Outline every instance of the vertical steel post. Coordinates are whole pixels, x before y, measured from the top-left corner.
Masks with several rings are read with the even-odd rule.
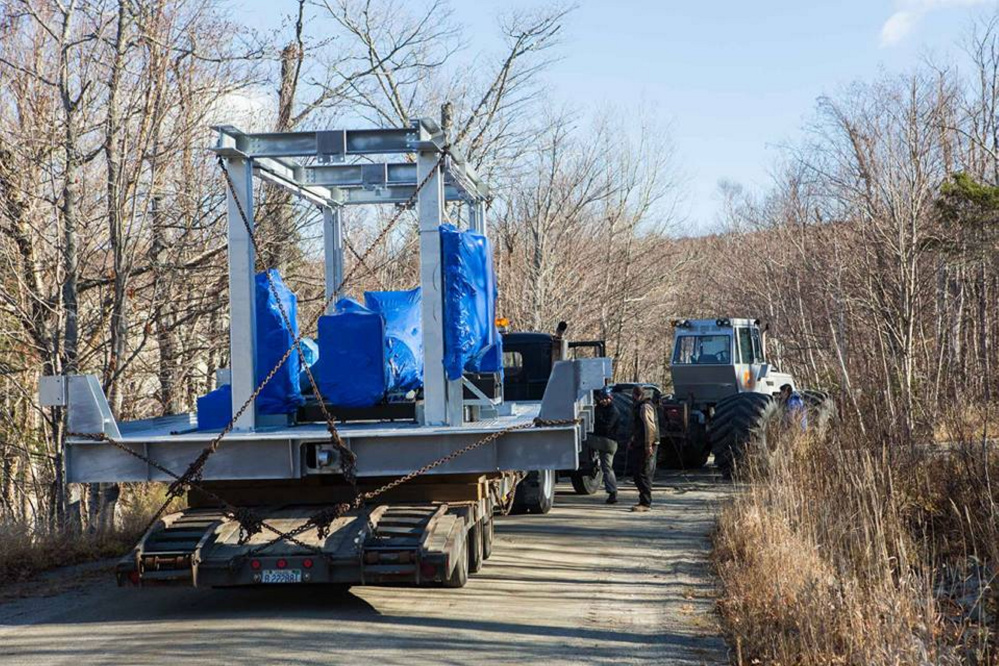
[[[443,321],[443,295],[441,245],[439,230],[443,214],[443,180],[438,163],[438,154],[436,150],[419,152],[417,163],[417,183],[426,182],[418,195],[419,230],[420,236],[420,281],[422,293],[422,314],[424,370],[424,423],[430,425],[448,424],[447,393],[447,382],[443,364],[444,354]]]
[[[476,200],[468,203],[469,228],[475,232],[484,235],[486,234],[485,211],[485,201]]]
[[[256,386],[255,357],[256,338],[255,313],[255,255],[250,236],[241,218],[237,203],[237,197],[246,215],[251,231],[254,227],[252,162],[242,157],[229,157],[226,161],[226,167],[233,184],[232,190],[227,188],[228,250],[230,313],[230,360],[233,415],[248,400]],[[247,410],[235,423],[235,430],[253,430],[256,422],[255,407]]]
[[[344,254],[343,250],[342,211],[341,207],[325,206],[322,208],[323,214],[323,225],[325,280],[325,295],[329,305],[326,310],[326,314],[333,314],[336,301],[339,297],[338,291],[343,279]]]

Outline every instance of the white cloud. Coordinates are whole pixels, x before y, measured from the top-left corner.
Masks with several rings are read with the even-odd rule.
[[[996,0],[895,0],[896,11],[886,20],[882,27],[880,43],[882,47],[890,47],[902,41],[927,14],[937,10],[961,7],[967,7],[994,4]]]

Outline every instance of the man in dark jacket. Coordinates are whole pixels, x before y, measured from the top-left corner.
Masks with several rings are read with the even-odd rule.
[[[639,503],[632,507],[632,511],[647,512],[651,508],[652,498],[652,486],[659,438],[658,421],[655,408],[650,399],[646,397],[641,387],[635,386],[633,390],[634,408],[634,426],[630,453],[636,457],[635,482],[639,492]]]
[[[593,436],[589,437],[590,447],[598,452],[605,490],[608,494],[606,504],[617,504],[617,483],[613,465],[614,457],[617,450],[617,437],[619,417],[609,387],[605,387],[597,392],[596,400]]]

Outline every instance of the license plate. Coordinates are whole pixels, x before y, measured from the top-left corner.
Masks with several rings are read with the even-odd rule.
[[[286,583],[298,583],[302,582],[302,573],[300,569],[290,569],[276,570],[263,570],[262,574],[261,583],[281,584]]]

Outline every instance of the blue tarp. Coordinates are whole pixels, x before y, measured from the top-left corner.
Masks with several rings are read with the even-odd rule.
[[[365,304],[367,308],[382,315],[385,323],[385,358],[388,365],[389,375],[388,392],[398,391],[405,392],[421,388],[423,384],[423,357],[421,307],[421,291],[419,287],[408,291],[393,291],[365,292]]]
[[[462,232],[450,225],[442,225],[440,229],[444,277],[444,314],[445,370],[449,380],[459,379],[464,371],[475,372],[502,372],[502,354],[501,339],[495,324],[495,308],[497,289],[492,260],[491,244],[485,236],[469,231]]]
[[[300,344],[305,360],[305,364],[301,367],[301,371],[299,375],[299,383],[300,389],[304,395],[312,396],[313,390],[305,371],[306,367],[312,368],[318,359],[319,353],[318,343],[310,337],[302,337]]]
[[[283,283],[279,271],[273,269],[269,271],[278,298],[271,292],[265,272],[255,275],[256,335],[255,373],[258,384],[266,377],[292,345],[298,334],[296,295]],[[300,357],[295,351],[263,389],[255,402],[257,411],[262,414],[293,414],[304,402],[300,387]],[[199,398],[197,407],[198,429],[222,429],[229,421],[232,415],[231,388],[225,385]],[[289,330],[278,308],[279,301],[283,306],[292,326]]]
[[[222,429],[228,424],[232,417],[232,398],[231,385],[225,384],[197,399],[197,430],[209,430]]]
[[[337,302],[335,314],[319,318],[319,359],[313,367],[313,372],[322,393],[328,402],[342,407],[365,407],[374,405],[383,399],[389,385],[388,365],[385,361],[385,325],[383,317],[351,299],[345,298]]]
[[[298,335],[297,312],[297,296],[285,286],[278,271],[272,268],[269,272],[277,293],[277,300],[269,287],[266,273],[256,274],[256,378],[258,383],[264,379],[289,349]],[[295,412],[304,402],[299,383],[301,368],[298,351],[290,355],[286,362],[262,390],[256,402],[258,412],[264,414],[287,414]],[[289,331],[278,309],[278,301],[283,305],[291,326]]]

